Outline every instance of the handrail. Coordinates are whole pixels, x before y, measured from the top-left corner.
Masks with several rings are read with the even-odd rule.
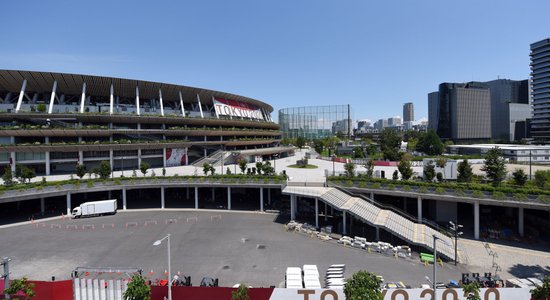
[[[333,186],[333,187],[351,196],[355,197],[360,198],[376,206],[381,209],[389,210],[399,215],[408,219],[414,223],[419,223],[417,218],[406,212],[399,209],[395,207],[382,204],[378,202],[374,199],[369,198],[364,195],[355,193],[336,185]],[[445,228],[430,220],[422,218],[422,223],[443,234],[449,237],[449,232]]]

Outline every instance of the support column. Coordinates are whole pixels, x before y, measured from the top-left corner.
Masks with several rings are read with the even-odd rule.
[[[164,110],[163,101],[161,89],[159,89],[159,100],[161,112],[161,116],[164,116]]]
[[[80,107],[80,113],[84,113],[85,109],[85,105],[86,91],[86,83],[84,82],[83,84],[82,91]]]
[[[475,239],[479,239],[479,230],[480,232],[479,223],[480,223],[479,218],[479,201],[475,201],[474,204],[474,237]]]
[[[326,202],[324,204],[324,221],[327,221],[328,210],[328,206]]]
[[[56,97],[56,95],[57,81],[54,81],[52,89],[52,94],[51,94],[49,106],[48,110],[48,114],[52,114],[53,110],[54,101]]]
[[[346,230],[347,224],[346,217],[346,213],[347,212],[343,211],[343,228],[342,232],[344,235],[347,234],[347,228]]]
[[[268,204],[271,208],[271,190],[272,189],[268,188]]]
[[[182,117],[185,117],[185,112],[183,98],[180,90],[179,94],[180,102]]]
[[[141,148],[138,148],[138,168],[140,167],[142,160],[141,152]]]
[[[376,227],[376,241],[380,241],[380,236],[379,231],[380,233],[379,227]]]
[[[290,200],[290,206],[291,216],[291,220],[295,220],[296,212],[295,214],[296,206],[296,197],[295,195],[291,195]]]
[[[421,223],[422,223],[422,198],[419,196],[417,199],[417,214],[418,222]]]
[[[71,213],[71,194],[69,193],[67,193],[66,198],[67,214],[68,215],[72,214]]]
[[[111,115],[113,114],[114,100],[114,89],[113,84],[111,84],[110,89],[110,101],[109,114]]]
[[[227,209],[230,210],[231,210],[231,187],[228,187],[227,190]]]
[[[264,210],[264,202],[263,187],[260,187],[260,211],[263,212]]]
[[[319,213],[318,198],[315,198],[315,220],[316,228],[319,228]]]
[[[189,199],[189,187],[187,187],[186,190],[186,199]]]
[[[40,198],[40,207],[41,215],[44,215],[45,211],[45,198],[41,197],[43,198]]]
[[[45,153],[45,171],[46,175],[50,175],[51,174],[50,165],[50,153],[51,152],[47,151]]]
[[[127,208],[127,203],[126,188],[122,188],[122,196],[123,206],[123,210],[126,210]]]
[[[201,118],[204,118],[203,112],[202,108],[199,94],[197,94],[197,99],[200,112]]]
[[[83,155],[83,151],[79,151],[78,154],[78,160],[79,164],[83,164],[83,157],[84,159]]]
[[[525,236],[524,235],[524,208],[520,207],[519,209],[518,207],[518,232],[521,237]]]
[[[163,187],[161,187],[161,209],[165,209],[165,188]]]
[[[199,207],[199,205],[198,200],[199,202],[198,195],[198,187],[195,187],[195,209],[198,209]]]
[[[163,150],[163,166],[165,169],[167,165],[166,162],[166,148],[161,149]]]
[[[215,200],[215,188],[212,188],[211,192],[211,196],[213,201]]]
[[[136,113],[139,117],[140,113],[140,105],[139,92],[139,88],[140,87],[136,86]]]
[[[16,170],[16,152],[10,152],[10,156],[11,170],[14,174]]]
[[[16,106],[15,113],[18,113],[21,107],[23,98],[25,94],[26,84],[27,86],[27,81],[28,80],[24,79],[21,89]]]
[[[112,148],[110,151],[109,149],[109,161],[111,168],[111,172],[113,171],[114,167],[113,152]]]

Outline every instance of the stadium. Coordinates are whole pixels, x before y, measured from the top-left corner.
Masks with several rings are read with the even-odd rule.
[[[113,170],[136,170],[143,161],[154,167],[163,167],[193,164],[201,165],[206,157],[213,164],[240,159],[252,161],[258,157],[276,154],[286,156],[291,149],[278,147],[281,136],[278,125],[271,120],[272,106],[262,101],[234,94],[186,86],[155,82],[88,75],[10,70],[0,70],[0,154],[0,165],[10,165],[13,172],[19,164],[33,168],[37,175],[65,174],[74,173],[77,164],[84,164],[90,169],[98,165],[100,161],[109,161]]]

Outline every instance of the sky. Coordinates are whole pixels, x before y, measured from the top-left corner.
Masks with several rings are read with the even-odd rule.
[[[355,119],[376,119],[402,115],[402,105],[406,102],[414,102],[416,120],[427,116],[427,93],[437,90],[439,83],[449,82],[487,81],[499,78],[527,79],[529,75],[529,44],[550,37],[550,0],[468,0],[462,1],[440,0],[389,0],[379,1],[357,0],[250,0],[150,1],[132,0],[56,1],[31,0],[27,1],[0,1],[0,36],[4,44],[0,49],[0,69],[13,69],[99,75],[172,83],[234,93],[267,102],[275,108],[272,116],[276,121],[279,108],[342,104],[351,104]]]

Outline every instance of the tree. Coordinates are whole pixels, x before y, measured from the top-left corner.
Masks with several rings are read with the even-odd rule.
[[[77,164],[76,167],[76,174],[81,180],[84,177],[87,171],[87,169],[85,165],[83,164]]]
[[[229,167],[227,167],[226,170],[226,175],[231,175],[232,173]]]
[[[23,165],[16,165],[16,168],[15,177],[17,177],[21,183],[25,183],[36,176],[34,169],[28,167]]]
[[[13,176],[10,165],[9,167],[8,165],[5,169],[4,167],[4,172],[2,176],[2,179],[5,186],[10,186],[14,184],[13,180]]]
[[[523,170],[524,169],[514,169],[516,170],[512,173],[514,184],[515,184],[519,186],[524,186],[526,183],[528,179],[527,176]]]
[[[487,179],[491,181],[494,186],[498,186],[504,179],[506,175],[506,170],[505,161],[502,155],[503,155],[502,151],[499,147],[494,147],[488,151],[485,157],[485,163],[480,170],[485,171]]]
[[[106,179],[110,177],[111,173],[111,166],[109,162],[107,161],[101,161],[99,167],[97,168],[95,173],[102,179]]]
[[[345,173],[345,175],[348,177],[354,177],[355,175],[355,169],[356,167],[354,163],[350,162],[349,162],[344,165]]]
[[[275,171],[274,170],[274,169],[269,161],[265,161],[267,162],[264,162],[262,167],[262,171],[264,175],[273,175]]]
[[[550,181],[550,171],[537,170],[535,173],[534,180],[536,186],[540,188],[544,188],[546,184]]]
[[[380,135],[380,144],[384,157],[384,159],[392,161],[396,161],[400,160],[401,153],[400,152],[400,148],[401,138],[396,130],[389,128],[385,128]]]
[[[443,180],[443,174],[441,172],[437,172],[436,177],[438,181],[438,182],[442,182]]]
[[[416,150],[427,154],[428,155],[441,155],[444,150],[444,146],[436,132],[430,129],[427,133],[420,135],[416,148]]]
[[[245,284],[241,283],[237,289],[236,291],[232,291],[231,296],[231,300],[248,300],[250,299],[249,295],[249,291],[247,286]]]
[[[261,175],[263,170],[263,166],[264,166],[262,162],[256,162],[255,167],[256,165],[256,171],[258,175]]]
[[[162,176],[166,176],[166,170],[163,166],[162,171]]]
[[[306,139],[303,137],[297,137],[295,143],[296,143],[295,146],[301,149],[305,146],[306,142]]]
[[[413,173],[413,172],[410,161],[406,158],[402,158],[398,166],[398,169],[401,174],[402,180],[408,180],[412,177]]]
[[[367,170],[366,175],[369,179],[373,177],[374,167],[374,161],[371,159],[370,159],[366,162],[365,167]]]
[[[367,155],[369,156],[373,156],[377,154],[378,152],[378,148],[376,144],[369,144],[367,147]]]
[[[46,106],[44,103],[39,103],[37,106],[38,113],[39,112],[43,113],[46,112],[47,107]]]
[[[471,167],[467,159],[466,159],[459,163],[458,162],[457,173],[458,171],[457,180],[459,182],[471,182],[473,177],[473,172]]]
[[[243,174],[244,174],[247,168],[247,161],[243,159],[239,159],[241,160],[238,160],[238,164],[240,169],[242,173]]]
[[[395,170],[392,175],[392,180],[398,180],[399,178],[399,174],[398,170]]]
[[[141,162],[140,167],[139,165],[140,170],[144,176],[147,174],[148,170],[150,167],[150,165],[146,162]]]
[[[206,177],[210,171],[211,165],[207,162],[206,161],[203,165],[203,172]]]
[[[550,295],[550,276],[545,276],[544,278],[543,285],[534,289],[530,291],[532,299],[533,300],[545,300],[549,299]]]
[[[481,300],[480,293],[480,284],[477,282],[473,282],[469,284],[464,284],[462,285],[464,296],[469,300]]]
[[[407,150],[412,152],[413,151],[417,148],[418,142],[419,142],[417,138],[411,137],[407,142]]]
[[[145,278],[139,274],[134,274],[129,282],[126,290],[123,295],[124,300],[151,300],[150,293],[150,286],[146,284]]]
[[[362,159],[360,158],[365,158],[365,153],[363,148],[358,146],[354,148],[353,149],[353,158]]]
[[[423,170],[424,178],[428,181],[433,181],[433,180],[435,176],[435,166],[433,163],[433,161],[429,161],[424,167]]]
[[[4,294],[12,296],[14,296],[21,292],[24,294],[24,298],[19,297],[17,298],[12,297],[12,299],[26,299],[24,300],[32,299],[35,295],[34,289],[35,285],[33,283],[29,283],[27,277],[22,277],[24,278],[12,280],[8,289],[4,290]]]
[[[364,270],[361,270],[354,274],[353,274],[352,278],[347,281],[344,286],[344,292],[346,300],[382,300],[383,298],[382,293],[380,288],[381,280],[373,273],[368,272]]]

